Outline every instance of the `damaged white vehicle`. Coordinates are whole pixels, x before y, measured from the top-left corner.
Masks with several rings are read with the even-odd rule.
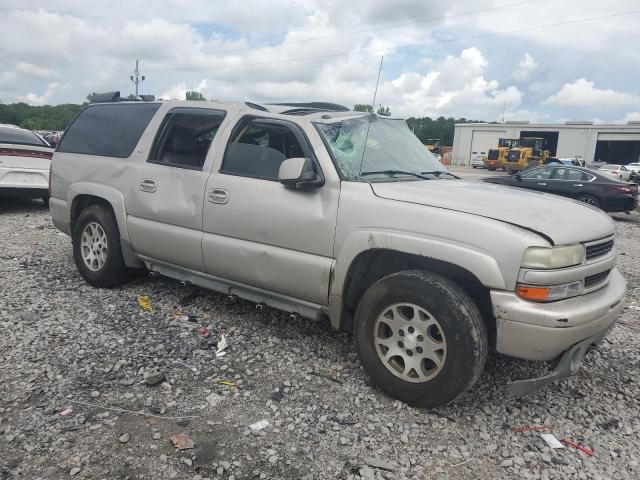
[[[524,394],[577,371],[586,352],[608,335],[622,307],[627,284],[615,266],[614,223],[605,213],[571,200],[489,184],[464,182],[451,175],[411,133],[404,122],[321,103],[279,105],[221,102],[149,102],[94,103],[81,112],[66,132],[53,158],[50,206],[54,224],[72,237],[76,266],[90,285],[109,288],[126,281],[131,270],[140,267],[189,283],[270,306],[308,318],[328,317],[335,328],[352,331],[364,369],[383,391],[412,405],[432,407],[451,401],[470,388],[480,377],[489,349],[518,358],[552,363],[552,371],[544,378],[515,381],[508,386],[512,394]]]

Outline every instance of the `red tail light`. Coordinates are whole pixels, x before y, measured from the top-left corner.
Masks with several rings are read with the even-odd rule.
[[[0,148],[0,156],[16,156],[36,158],[40,158],[51,159],[53,155],[53,152],[34,150],[27,150],[8,148]]]
[[[625,194],[631,194],[635,196],[637,196],[637,187],[635,186],[619,185],[610,185],[610,187],[619,192]]]

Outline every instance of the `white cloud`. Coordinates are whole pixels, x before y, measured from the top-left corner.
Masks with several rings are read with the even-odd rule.
[[[48,85],[45,91],[42,95],[38,95],[34,93],[29,93],[23,96],[18,96],[18,101],[25,102],[31,105],[43,105],[49,102],[52,96],[59,91],[65,88],[65,86],[55,82],[48,84]]]
[[[525,53],[522,59],[518,64],[517,68],[511,75],[512,78],[516,80],[521,82],[526,81],[530,78],[532,73],[538,68],[539,64],[529,53]]]
[[[563,87],[555,94],[546,99],[542,104],[563,107],[579,107],[599,109],[609,109],[626,106],[635,105],[640,105],[640,96],[636,94],[620,92],[610,89],[600,89],[594,86],[594,82],[579,77],[574,83],[565,83]]]
[[[619,120],[618,119],[618,123],[626,123],[630,121],[640,121],[640,111],[635,111],[637,112],[630,112],[625,115],[626,116]]]

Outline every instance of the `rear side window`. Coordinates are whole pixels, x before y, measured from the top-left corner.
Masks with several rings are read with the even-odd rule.
[[[102,104],[90,105],[79,114],[65,133],[57,149],[58,152],[75,153],[122,158],[129,157],[133,151],[146,127],[160,106],[160,103],[139,103],[135,104]]]
[[[25,145],[47,147],[49,146],[34,133],[20,128],[6,127],[0,127],[0,143],[16,144]]]
[[[149,157],[148,162],[171,166],[198,170],[202,170],[210,146],[225,116],[225,112],[220,110],[193,108],[185,108],[179,107],[169,111],[162,124],[157,135]]]

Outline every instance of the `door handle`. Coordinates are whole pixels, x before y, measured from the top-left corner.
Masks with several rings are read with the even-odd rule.
[[[540,182],[538,183],[537,184],[537,185],[542,186],[546,186],[547,184],[548,183]]]
[[[139,186],[140,190],[145,191],[143,192],[154,193],[157,189],[157,185],[158,187],[157,181],[150,179],[144,179],[140,182]]]
[[[208,200],[212,203],[220,204],[224,204],[228,203],[229,197],[229,193],[226,189],[214,188],[209,190],[208,195]]]
[[[583,184],[575,184],[572,186],[577,187],[583,187]]]

